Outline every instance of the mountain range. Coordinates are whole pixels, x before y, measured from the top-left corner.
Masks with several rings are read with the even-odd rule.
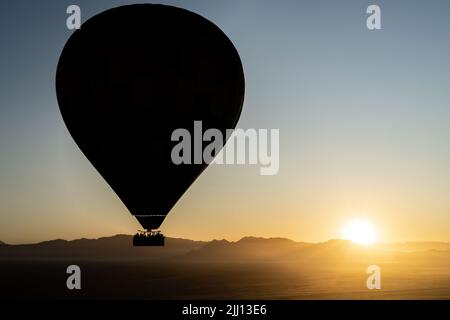
[[[450,243],[440,242],[411,242],[387,244],[377,244],[366,246],[355,244],[349,241],[336,239],[318,243],[298,242],[284,238],[270,238],[246,237],[234,242],[225,240],[197,241],[167,237],[165,247],[132,247],[132,235],[117,235],[95,239],[80,239],[68,241],[60,239],[31,244],[20,244],[10,245],[0,241],[0,260],[62,260],[66,259],[97,260],[154,260],[171,258],[192,261],[241,261],[293,261],[305,259],[312,261],[318,260],[325,261],[339,259],[359,261],[369,259],[392,259],[414,255],[425,255],[429,257],[450,257]]]
[[[283,238],[267,238],[245,237],[237,241],[218,240],[208,241],[197,241],[167,237],[165,247],[133,247],[131,235],[117,235],[97,239],[55,240],[32,244],[13,245],[0,243],[0,282],[4,290],[0,290],[0,299],[210,299],[450,299],[450,244],[442,242],[415,242],[364,246],[338,239],[315,243],[298,242]],[[74,264],[80,266],[82,274],[82,291],[66,290],[67,267]],[[381,268],[382,290],[367,290],[367,267],[375,264]]]

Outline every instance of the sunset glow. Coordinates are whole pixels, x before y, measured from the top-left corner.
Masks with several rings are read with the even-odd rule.
[[[344,227],[342,231],[342,236],[344,239],[352,241],[352,242],[365,245],[373,243],[377,240],[377,234],[375,226],[370,221],[361,219],[356,219],[348,222]]]

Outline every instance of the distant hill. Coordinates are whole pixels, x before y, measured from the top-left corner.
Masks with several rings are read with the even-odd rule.
[[[304,243],[282,238],[269,238],[245,237],[238,241],[216,240],[206,242],[172,238],[166,238],[166,247],[133,247],[131,235],[118,235],[96,239],[81,239],[69,241],[59,239],[40,243],[15,245],[0,244],[0,299],[79,299],[299,299],[450,299],[450,250],[439,250],[447,247],[441,243],[422,243],[362,246],[349,241],[337,239],[319,243]],[[78,264],[83,270],[83,290],[78,293],[66,289],[66,269],[69,264]],[[366,289],[367,271],[368,265],[379,265],[382,271],[382,290],[375,292]],[[412,248],[421,250],[411,252]]]
[[[167,258],[186,261],[203,261],[216,262],[220,261],[235,262],[246,262],[257,261],[262,262],[307,261],[311,264],[330,263],[352,261],[350,262],[372,263],[376,261],[392,261],[401,259],[410,259],[418,256],[429,259],[440,259],[450,257],[450,243],[421,243],[385,244],[375,245],[366,247],[344,240],[331,240],[320,243],[313,243],[297,242],[284,238],[270,238],[244,237],[238,241],[232,242],[225,240],[215,240],[207,242],[173,238],[166,238],[166,245],[162,247],[132,247],[132,235],[118,235],[96,239],[80,239],[69,241],[60,239],[31,244],[10,245],[2,243],[0,247],[0,260],[28,260],[32,261],[41,260],[65,260],[69,259],[86,260],[114,260],[118,261],[133,260],[149,260],[153,261]]]
[[[359,260],[368,256],[372,257],[386,252],[361,246],[345,240],[332,240],[321,243],[312,243],[296,242],[288,239],[278,238],[271,238],[267,239],[261,238],[247,237],[235,242],[231,242],[224,240],[214,240],[203,246],[188,253],[182,258],[192,260],[205,260],[238,262],[259,261],[271,262],[292,261],[307,261],[311,262],[318,261],[321,263],[329,261],[335,261],[340,259],[355,258]]]
[[[178,259],[194,261],[215,261],[243,263],[248,262],[286,262],[294,264],[307,262],[307,265],[320,268],[325,265],[363,264],[367,265],[379,263],[392,263],[419,258],[424,264],[429,260],[435,263],[446,263],[450,257],[450,251],[446,250],[410,251],[406,252],[389,249],[388,244],[383,249],[376,246],[363,246],[350,241],[337,239],[319,243],[312,243],[296,242],[288,239],[278,238],[265,239],[261,238],[247,237],[235,242],[230,242],[226,240],[215,240],[187,253]],[[440,244],[437,248],[443,248]],[[434,247],[430,244],[429,248]]]
[[[97,260],[95,259],[106,260],[145,259],[158,259],[181,255],[198,248],[204,246],[206,242],[172,238],[166,238],[166,245],[163,247],[132,247],[132,235],[117,235],[110,237],[105,237],[97,239],[80,239],[69,241],[60,239],[42,242],[34,244],[7,245],[5,244],[0,247],[0,260],[49,260],[70,259],[74,258],[78,259]]]
[[[297,242],[283,238],[267,238],[245,237],[236,242],[230,242],[226,240],[214,240],[201,247],[186,254],[183,258],[187,259],[202,260],[206,259],[223,260],[243,261],[252,260],[268,260],[281,259],[288,256],[301,249],[313,245],[309,243]]]
[[[386,250],[399,251],[405,252],[424,251],[434,250],[443,251],[450,250],[450,243],[446,242],[402,242],[400,243],[381,243],[374,245],[374,247]]]

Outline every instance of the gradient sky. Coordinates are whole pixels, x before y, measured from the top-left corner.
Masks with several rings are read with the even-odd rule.
[[[233,42],[241,55],[246,76],[246,96],[243,112],[238,126],[242,128],[280,128],[280,170],[277,176],[260,176],[258,166],[215,166],[208,168],[174,207],[162,226],[165,235],[195,239],[225,238],[235,240],[247,235],[288,237],[295,240],[320,241],[338,237],[342,225],[351,218],[365,217],[377,224],[381,241],[437,240],[450,241],[450,1],[202,1],[160,2],[179,6],[200,14],[217,24]],[[111,189],[80,151],[65,127],[57,105],[54,83],[56,65],[62,49],[71,32],[65,26],[66,6],[77,3],[81,8],[83,21],[105,10],[132,1],[17,1],[0,2],[0,240],[13,243],[62,238],[96,237],[118,233],[133,233],[140,227]],[[366,27],[366,9],[369,4],[379,4],[382,11],[382,31],[369,31]]]

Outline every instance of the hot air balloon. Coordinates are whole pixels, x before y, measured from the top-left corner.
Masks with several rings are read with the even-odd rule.
[[[175,129],[184,128],[193,134],[193,121],[202,121],[203,129],[216,128],[222,132],[225,140],[227,128],[235,128],[242,109],[244,97],[244,73],[239,55],[229,38],[213,23],[197,14],[177,7],[151,4],[140,4],[117,7],[103,12],[91,18],[72,34],[64,47],[58,63],[56,75],[56,94],[62,117],[71,135],[83,153],[106,181],[145,230],[134,238],[134,245],[164,245],[164,237],[157,230],[171,209],[208,164],[174,164],[171,159],[171,151],[174,144],[170,136]]]

